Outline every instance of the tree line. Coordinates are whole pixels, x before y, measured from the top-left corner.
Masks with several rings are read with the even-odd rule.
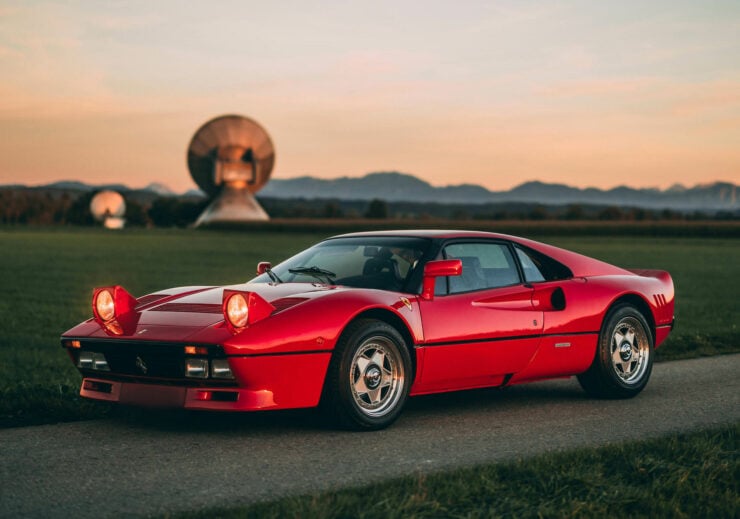
[[[354,200],[319,200],[260,198],[260,203],[273,218],[301,218],[396,219],[413,220],[444,219],[457,221],[476,220],[556,220],[647,221],[670,220],[740,220],[740,211],[725,211],[710,213],[698,211],[684,212],[668,209],[655,210],[640,208],[571,204],[563,206],[522,203],[506,203],[473,205],[406,202],[388,202],[376,199],[370,201]],[[90,202],[95,193],[54,192],[24,188],[0,188],[0,224],[72,225],[91,226],[97,224],[90,212]],[[208,204],[208,200],[183,197],[158,197],[148,201],[134,198],[123,193],[126,203],[126,226],[159,227],[186,227],[193,224]]]

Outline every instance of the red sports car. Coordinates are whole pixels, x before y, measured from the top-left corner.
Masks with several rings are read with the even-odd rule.
[[[644,388],[650,376],[655,349],[666,339],[674,323],[674,288],[670,274],[659,270],[627,270],[546,244],[507,235],[465,231],[388,231],[349,234],[326,239],[272,268],[268,262],[259,263],[256,277],[247,283],[224,287],[196,286],[174,288],[135,298],[118,285],[94,289],[92,305],[94,317],[63,333],[62,344],[83,376],[82,397],[145,406],[171,406],[203,410],[245,411],[319,406],[341,426],[358,429],[378,429],[390,425],[399,415],[408,396],[484,387],[501,387],[522,382],[575,375],[588,394],[603,398],[632,398]]]

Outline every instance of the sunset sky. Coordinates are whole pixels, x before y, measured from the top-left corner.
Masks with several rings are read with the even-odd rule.
[[[623,185],[665,188],[675,183],[690,185],[718,180],[740,183],[740,1],[465,1],[278,2],[86,1],[46,2],[2,0],[0,4],[0,183],[40,184],[68,178],[93,183],[123,183],[136,188],[158,181],[179,192],[195,187],[187,171],[185,152],[193,132],[208,119],[226,113],[244,114],[258,120],[272,136],[278,154],[273,178],[361,176],[372,171],[399,171],[415,175],[435,185],[477,183],[493,190],[508,189],[529,179],[605,188]]]

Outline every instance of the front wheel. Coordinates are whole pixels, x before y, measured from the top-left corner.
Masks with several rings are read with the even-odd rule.
[[[360,430],[373,430],[385,428],[397,419],[407,398],[411,382],[410,357],[404,339],[396,329],[384,322],[375,320],[359,320],[349,325],[340,338],[330,364],[322,402],[323,409],[332,419],[345,428]]]
[[[610,310],[605,319],[599,338],[598,350],[590,369],[577,377],[583,389],[592,396],[603,398],[632,398],[645,388],[651,373],[654,353],[652,335],[645,317],[634,307],[628,304],[622,304]]]

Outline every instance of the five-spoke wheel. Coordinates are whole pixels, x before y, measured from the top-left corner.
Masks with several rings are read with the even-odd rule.
[[[380,416],[392,410],[402,395],[402,391],[404,387],[404,370],[398,348],[385,336],[376,336],[368,339],[357,349],[352,360],[352,370],[349,378],[352,386],[352,394],[356,404],[370,416]]]
[[[650,354],[650,344],[645,331],[640,322],[634,317],[624,317],[615,327],[610,345],[612,365],[618,377],[626,384],[638,383],[642,378],[648,366],[648,361]]]
[[[604,398],[628,398],[636,395],[644,388],[650,376],[653,359],[653,338],[647,321],[639,310],[629,304],[621,304],[610,310],[604,321],[595,358],[589,370],[578,376],[579,383],[589,394]]]
[[[354,322],[342,334],[330,364],[322,402],[324,409],[343,426],[355,429],[379,429],[390,425],[398,416],[408,394],[411,380],[409,352],[404,339],[396,329],[385,322],[367,319]]]

